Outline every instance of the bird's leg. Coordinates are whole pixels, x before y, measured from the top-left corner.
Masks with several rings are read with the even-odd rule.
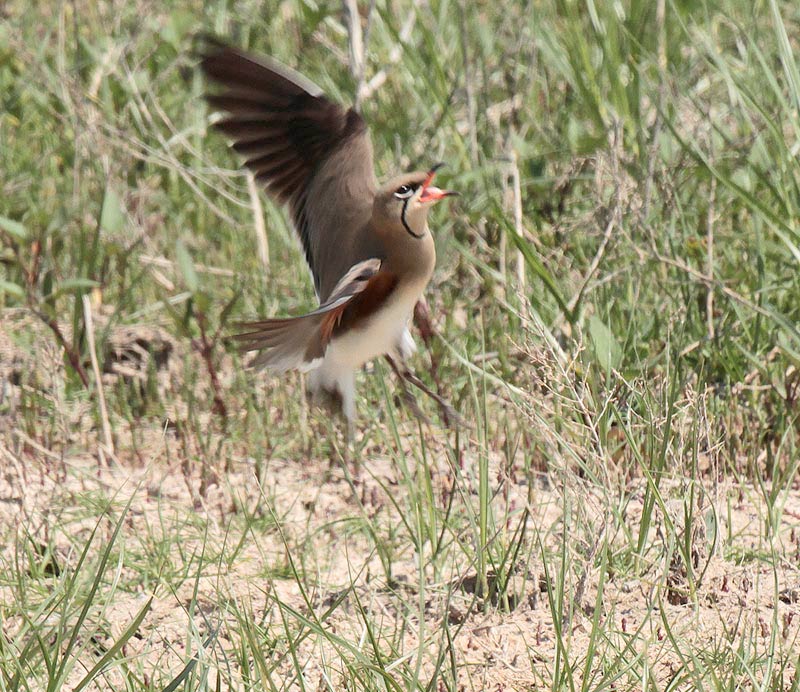
[[[354,419],[346,418],[345,445],[343,459],[346,466],[352,468],[353,478],[356,483],[361,479],[361,469],[360,458],[356,450],[356,436]]]
[[[403,377],[409,382],[414,385],[434,400],[439,407],[444,422],[447,427],[451,427],[458,426],[467,428],[471,427],[467,422],[444,397],[428,388],[423,381],[418,378],[414,373],[407,369],[403,372]]]
[[[415,305],[413,313],[413,319],[414,323],[418,329],[421,337],[430,357],[430,374],[436,387],[439,396],[443,397],[441,383],[438,370],[439,360],[432,347],[432,342],[437,333],[430,316],[430,310],[424,296],[422,296]]]
[[[465,427],[470,427],[466,422],[447,400],[437,393],[433,391],[421,380],[404,365],[398,365],[388,353],[385,357],[389,362],[392,368],[398,376],[405,393],[413,399],[404,382],[408,382],[412,384],[435,401],[439,407],[444,422],[447,427],[452,427],[455,425]],[[416,408],[416,401],[414,405]]]
[[[386,359],[395,373],[398,377],[398,381],[401,389],[401,399],[413,414],[417,418],[422,422],[430,425],[430,421],[420,408],[416,400],[408,388],[403,374],[395,361],[391,356],[387,354]]]
[[[320,408],[327,414],[324,419],[331,445],[330,467],[332,468],[342,461],[347,465],[353,464],[355,477],[360,478],[360,468],[359,459],[356,453],[356,431],[355,380],[353,372],[341,373],[333,382],[318,370],[313,370],[309,376],[307,394],[313,404]],[[343,431],[344,443],[342,450],[336,442],[337,430],[342,431],[335,423],[337,414],[341,414],[345,427]]]
[[[353,466],[353,475],[356,482],[360,480],[361,472],[359,455],[356,450],[356,428],[355,424],[356,414],[355,387],[355,371],[347,371],[339,374],[336,380],[336,389],[341,400],[341,410],[346,422],[345,463]]]

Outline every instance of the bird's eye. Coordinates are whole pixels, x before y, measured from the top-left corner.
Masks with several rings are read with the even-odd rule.
[[[414,192],[415,188],[409,185],[401,185],[400,188],[399,186],[393,195],[399,199],[406,199],[412,196]]]

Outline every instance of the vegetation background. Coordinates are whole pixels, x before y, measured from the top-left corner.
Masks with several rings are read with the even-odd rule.
[[[459,0],[285,1],[7,0],[0,7],[0,527],[0,689],[250,690],[797,689],[800,495],[797,482],[800,337],[800,4],[792,0],[549,0],[498,2]],[[418,373],[444,390],[472,427],[451,432],[440,425],[428,400],[419,403],[435,422],[424,426],[395,401],[395,385],[382,363],[361,377],[360,432],[349,459],[339,425],[305,403],[300,375],[281,379],[251,372],[224,341],[232,321],[258,315],[291,314],[313,306],[312,289],[285,215],[258,192],[210,124],[191,42],[195,31],[212,32],[298,68],[341,103],[358,102],[372,130],[379,175],[446,160],[445,182],[464,196],[432,218],[440,261],[427,296],[438,334],[414,361]]]

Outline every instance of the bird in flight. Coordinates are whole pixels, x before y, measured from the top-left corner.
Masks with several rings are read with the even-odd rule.
[[[251,365],[279,372],[295,369],[309,372],[308,386],[315,398],[327,393],[339,400],[351,434],[356,413],[355,374],[366,362],[384,355],[401,378],[405,400],[410,401],[403,379],[424,390],[438,402],[446,421],[460,418],[445,401],[425,386],[404,364],[416,348],[408,329],[409,320],[435,269],[435,245],[428,226],[428,212],[435,203],[457,193],[434,186],[433,180],[440,163],[427,170],[404,173],[379,186],[374,171],[373,150],[367,125],[359,113],[331,101],[308,79],[268,57],[255,56],[214,39],[205,38],[200,61],[201,70],[216,89],[206,97],[210,105],[224,114],[214,126],[224,133],[269,195],[288,208],[312,275],[320,307],[297,317],[267,319],[243,324],[243,332],[235,336],[243,351],[258,351]]]

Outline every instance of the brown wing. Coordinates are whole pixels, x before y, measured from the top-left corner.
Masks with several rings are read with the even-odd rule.
[[[376,188],[371,141],[365,122],[353,109],[346,109],[326,98],[318,87],[302,76],[270,59],[258,58],[212,39],[206,39],[200,66],[208,78],[219,86],[218,93],[207,96],[210,105],[228,114],[215,126],[233,140],[233,148],[246,157],[245,165],[277,200],[288,205],[313,275],[317,292],[323,301],[347,269],[361,260],[374,255],[374,240],[361,238],[366,232]]]
[[[395,274],[380,270],[380,260],[374,258],[359,263],[348,271],[333,291],[330,300],[309,314],[292,318],[263,320],[239,325],[247,331],[232,337],[239,342],[241,351],[261,350],[251,364],[255,367],[264,367],[279,371],[294,369],[306,370],[315,366],[317,361],[324,356],[327,346],[336,335],[347,329],[356,328],[384,304],[395,288],[398,280]]]

